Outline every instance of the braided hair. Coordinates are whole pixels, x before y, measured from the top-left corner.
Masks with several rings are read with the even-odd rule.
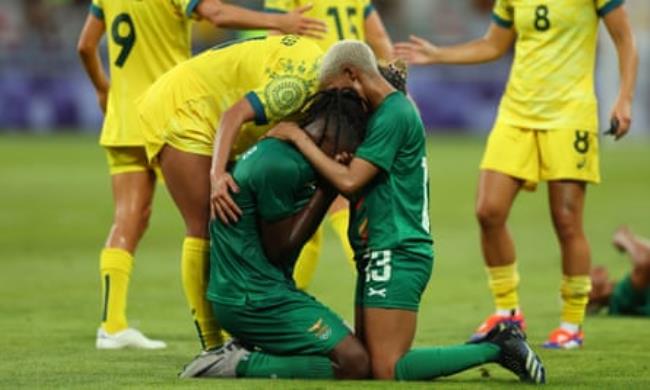
[[[335,125],[334,141],[337,151],[342,139],[347,144],[351,143],[357,145],[362,141],[365,136],[366,127],[369,117],[368,103],[350,88],[337,89],[333,88],[320,91],[309,97],[295,120],[302,129],[318,120],[324,120],[323,130],[316,144],[321,145],[332,125]]]
[[[379,72],[394,88],[406,94],[407,92],[406,88],[407,80],[408,73],[407,66],[403,61],[399,60],[393,63],[380,62],[378,65]]]

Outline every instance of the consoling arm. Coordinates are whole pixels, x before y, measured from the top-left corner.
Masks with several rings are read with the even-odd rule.
[[[365,160],[358,158],[353,158],[349,165],[345,165],[338,162],[328,156],[313,142],[311,138],[294,123],[288,122],[282,122],[267,133],[267,135],[293,143],[314,167],[318,173],[322,176],[346,197],[350,197],[354,195],[367,184],[380,172],[380,168]]]

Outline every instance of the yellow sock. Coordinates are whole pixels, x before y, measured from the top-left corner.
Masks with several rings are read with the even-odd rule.
[[[182,282],[186,298],[189,305],[202,347],[205,350],[213,349],[222,345],[224,340],[224,336],[213,314],[211,305],[205,296],[207,287],[209,272],[209,241],[204,239],[191,237],[186,237],[183,243],[181,264]]]
[[[589,275],[573,276],[568,276],[564,275],[561,287],[561,295],[563,302],[561,317],[562,322],[578,325],[582,324],[584,319],[586,308],[588,301],[588,296],[591,289],[591,280]]]
[[[510,265],[495,267],[487,267],[488,279],[489,288],[492,292],[495,304],[497,310],[514,310],[519,308],[519,302],[517,290],[520,279],[519,274],[517,270],[516,263]]]
[[[354,259],[354,254],[349,242],[348,235],[349,217],[350,213],[348,207],[335,212],[329,216],[329,220],[332,227],[340,241],[343,249],[345,258],[354,271],[356,271],[356,265]]]
[[[310,240],[306,244],[303,248],[298,258],[294,268],[293,276],[297,288],[301,290],[306,290],[311,282],[318,264],[323,240],[323,227],[321,225]]]
[[[116,248],[104,248],[100,255],[100,272],[102,288],[103,310],[101,327],[108,333],[115,333],[123,330],[128,327],[126,317],[126,304],[129,280],[133,265],[133,256],[128,252],[124,250]]]

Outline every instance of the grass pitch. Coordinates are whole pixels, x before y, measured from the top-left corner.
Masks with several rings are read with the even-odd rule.
[[[112,205],[108,174],[103,153],[92,138],[64,136],[50,137],[3,136],[0,141],[0,387],[109,387],[328,388],[383,388],[431,386],[431,383],[326,382],[265,380],[178,380],[175,373],[199,350],[182,292],[179,274],[180,247],[183,235],[182,222],[163,186],[158,189],[151,226],[137,253],[128,309],[130,324],[143,330],[148,335],[168,341],[168,349],[161,351],[96,351],[93,343],[100,316],[98,254],[111,223]],[[492,307],[479,251],[477,226],[473,216],[474,193],[483,141],[476,138],[431,137],[429,144],[431,191],[431,218],[436,251],[435,271],[422,303],[415,345],[462,343]],[[547,368],[549,388],[650,388],[650,319],[610,318],[605,315],[589,318],[585,326],[586,344],[582,351],[539,351]],[[650,143],[642,139],[627,139],[617,144],[603,139],[601,157],[604,185],[590,187],[586,211],[586,228],[591,242],[594,262],[610,266],[615,276],[622,276],[629,265],[625,257],[614,252],[609,239],[615,227],[624,222],[640,233],[650,234]],[[512,212],[510,226],[516,241],[522,277],[521,298],[528,322],[530,343],[538,346],[558,321],[559,309],[560,260],[547,205],[545,185],[534,194],[522,193]],[[330,231],[311,292],[351,322],[353,278]],[[518,385],[513,375],[494,365],[434,382],[438,388],[500,388]]]

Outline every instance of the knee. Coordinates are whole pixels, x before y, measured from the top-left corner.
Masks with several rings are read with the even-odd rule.
[[[370,375],[370,359],[368,354],[361,343],[357,342],[338,352],[336,362],[338,369],[340,379],[367,379]]]
[[[582,231],[580,216],[579,212],[575,208],[570,205],[562,205],[562,206],[555,208],[552,212],[553,223],[558,237],[561,241],[565,241],[570,240],[580,235]]]
[[[116,229],[128,235],[141,236],[148,227],[150,218],[152,213],[152,208],[150,203],[141,207],[125,208],[117,208],[114,223]]]
[[[475,214],[478,221],[482,229],[488,229],[497,227],[505,225],[507,217],[507,210],[505,210],[492,203],[486,202],[479,202],[476,206]]]
[[[391,358],[384,357],[380,358],[372,358],[372,375],[374,379],[385,380],[391,380],[395,379],[395,366],[398,360],[397,358]]]

